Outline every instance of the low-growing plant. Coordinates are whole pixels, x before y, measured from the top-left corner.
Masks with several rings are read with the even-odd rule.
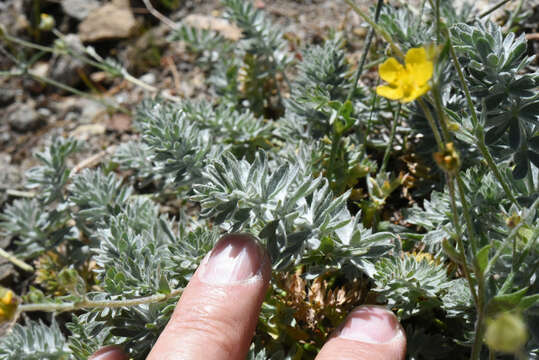
[[[120,145],[105,167],[74,173],[67,160],[83,144],[59,137],[35,157],[41,164],[27,173],[27,184],[35,197],[11,202],[0,216],[1,235],[13,241],[6,256],[23,271],[35,271],[37,276],[16,290],[4,289],[0,301],[0,317],[12,326],[0,340],[0,359],[85,359],[102,346],[119,343],[133,359],[144,359],[169,319],[175,304],[201,260],[224,232],[252,233],[267,248],[274,270],[248,359],[313,359],[325,340],[353,307],[363,304],[383,304],[396,313],[408,335],[408,359],[497,358],[539,358],[539,297],[537,280],[539,223],[539,95],[535,56],[528,56],[525,35],[518,36],[471,10],[458,12],[451,2],[424,1],[421,8],[384,6],[381,0],[370,17],[350,0],[346,1],[380,38],[372,48],[369,35],[359,66],[348,59],[348,33],[331,33],[322,45],[305,45],[300,56],[296,57],[279,27],[247,0],[223,0],[225,17],[243,32],[239,42],[228,41],[216,32],[180,25],[169,40],[185,42],[203,66],[213,99],[204,101],[149,99],[140,104],[133,123],[139,139]],[[375,57],[381,83],[357,82],[373,65],[364,66],[367,54]],[[51,313],[36,321],[28,319],[35,311]],[[173,199],[176,206],[160,212]],[[70,320],[57,314],[70,312]]]

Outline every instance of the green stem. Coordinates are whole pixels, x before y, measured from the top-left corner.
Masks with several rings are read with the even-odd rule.
[[[444,142],[452,141],[452,137],[449,131],[447,123],[447,119],[443,109],[441,98],[439,90],[438,83],[435,83],[432,90],[433,90],[434,99],[437,113],[440,124],[442,131],[442,135]]]
[[[479,15],[479,17],[480,19],[487,16],[502,6],[511,1],[512,0],[502,0],[489,9],[488,9]]]
[[[363,147],[360,152],[359,159],[362,161],[364,157],[367,147],[368,142],[367,140],[371,130],[372,118],[374,113],[374,109],[376,104],[377,95],[375,92],[373,95],[369,117],[367,121],[367,127],[364,135],[363,142]],[[377,87],[380,81],[380,79],[378,76],[376,85]]]
[[[32,72],[28,71],[27,74],[39,81],[43,82],[47,84],[52,85],[75,94],[92,100],[102,104],[107,107],[111,107],[117,110],[125,113],[129,113],[129,110],[122,106],[116,103],[110,102],[99,98],[62,83],[46,77],[36,74]]]
[[[440,23],[441,25],[440,18],[440,0],[436,0],[436,4],[435,8],[436,14],[436,43],[437,45],[440,44],[441,35],[440,30]]]
[[[396,132],[396,130],[399,119],[402,104],[399,102],[393,121],[391,129],[389,143],[385,151],[381,168],[380,167],[379,173],[383,173],[385,171],[389,158],[390,153],[395,136]]]
[[[376,33],[384,38],[390,45],[393,51],[396,55],[402,59],[405,57],[403,53],[400,49],[395,43],[389,34],[371,19],[355,4],[353,0],[344,0],[352,9],[355,12],[374,29]]]
[[[462,69],[458,61],[451,39],[448,29],[444,27],[446,34],[449,47],[450,56],[457,71],[460,82],[465,94],[469,110],[471,114],[472,122],[474,130],[479,141],[478,142],[479,149],[483,156],[486,160],[489,167],[501,185],[507,197],[519,208],[521,208],[510,190],[508,185],[496,165],[484,141],[484,136],[482,128],[479,125],[477,114],[466,82],[464,76]]]
[[[465,196],[465,191],[464,184],[460,175],[458,172],[455,177],[456,177],[457,185],[459,191],[460,199],[462,204],[464,217],[466,222],[467,230],[470,241],[472,248],[473,253],[477,255],[478,249],[478,245],[477,240],[475,236],[475,232],[473,230],[473,224],[470,213],[470,209],[467,200]]]
[[[83,309],[100,308],[116,308],[133,306],[152,303],[162,302],[182,293],[183,288],[173,290],[167,294],[158,294],[140,298],[119,300],[100,300],[102,301],[85,300],[78,302],[56,303],[47,303],[23,304],[18,307],[18,313],[35,311],[52,312],[65,312]]]
[[[27,271],[28,272],[33,272],[34,268],[30,265],[19,259],[15,256],[5,251],[4,249],[0,248],[0,257],[2,257],[9,261],[23,270]]]
[[[371,27],[368,33],[366,42],[359,64],[353,82],[353,86],[350,90],[346,99],[348,102],[352,97],[357,88],[357,84],[359,80],[361,74],[371,45],[374,34],[374,29],[375,28]],[[375,11],[375,18],[374,22],[377,24],[381,10],[383,4],[383,0],[378,0],[377,5]]]
[[[417,101],[422,109],[427,119],[435,138],[439,151],[441,151],[446,148],[445,147],[439,132],[435,121],[430,110],[423,100],[424,99],[418,98]]]
[[[45,52],[54,52],[54,50],[50,47],[44,46],[37,44],[21,39],[18,38],[11,35],[4,31],[3,36],[10,42],[12,42],[20,45],[26,47]],[[0,34],[0,39],[2,36],[2,34]]]
[[[526,211],[521,220],[519,224],[513,228],[507,237],[502,244],[498,249],[495,254],[489,261],[485,270],[485,277],[488,274],[495,264],[498,259],[502,254],[505,249],[512,241],[513,237],[517,235],[518,231],[523,224],[525,224],[529,217],[534,214],[535,209],[539,207],[539,197]]]
[[[479,305],[479,301],[478,296],[475,291],[475,286],[472,279],[469,271],[468,266],[466,255],[466,250],[462,238],[462,232],[459,221],[458,216],[458,212],[456,204],[456,197],[454,183],[454,178],[449,174],[447,174],[447,180],[450,192],[450,199],[453,222],[454,227],[455,225],[456,235],[457,241],[462,264],[462,269],[466,278],[473,298],[476,305],[477,311],[480,311]]]
[[[524,0],[520,0],[518,4],[516,9],[512,11],[508,23],[506,27],[507,31],[511,31],[511,29],[513,26],[514,21],[516,17],[521,10]]]
[[[529,193],[533,193],[535,190],[535,186],[532,171],[532,169],[529,169],[528,173],[527,171],[527,181],[528,189]]]
[[[478,315],[475,328],[475,336],[471,354],[470,359],[473,360],[480,360],[480,354],[482,347],[483,343],[484,323],[484,313],[483,306],[481,306],[481,310],[477,311]]]
[[[329,164],[328,169],[327,178],[329,181],[331,186],[333,179],[333,168],[335,163],[337,152],[341,139],[342,135],[333,130],[333,135],[331,147]]]

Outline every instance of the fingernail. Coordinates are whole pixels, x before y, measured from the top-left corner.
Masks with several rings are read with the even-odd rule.
[[[128,360],[127,356],[120,347],[113,345],[112,346],[108,346],[101,349],[94,353],[89,359],[90,360]]]
[[[402,334],[400,325],[395,315],[391,311],[379,306],[368,305],[359,307],[348,316],[344,325],[340,331],[338,337],[358,341],[378,344],[387,343]]]
[[[264,258],[264,253],[261,247],[257,244],[255,239],[249,235],[243,234],[227,235],[220,239],[203,262],[200,277],[205,282],[224,285],[247,281],[261,276],[261,269]]]

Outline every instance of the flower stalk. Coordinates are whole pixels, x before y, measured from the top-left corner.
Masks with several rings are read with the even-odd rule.
[[[117,300],[84,300],[77,302],[53,303],[45,303],[23,304],[18,307],[18,313],[35,311],[52,312],[65,312],[74,311],[82,309],[103,308],[116,308],[134,306],[138,305],[162,302],[178,295],[182,293],[183,288],[173,289],[170,293],[164,294],[162,293],[140,298]]]

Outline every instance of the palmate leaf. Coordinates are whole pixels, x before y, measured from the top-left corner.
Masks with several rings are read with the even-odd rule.
[[[62,192],[69,178],[70,171],[67,167],[67,158],[78,150],[79,146],[78,140],[70,139],[56,138],[45,151],[36,153],[35,156],[41,163],[41,165],[30,169],[26,174],[27,180],[26,186],[31,189],[39,188],[38,196],[46,205],[58,199],[62,198]]]
[[[114,173],[104,174],[102,170],[95,170],[85,169],[81,173],[74,177],[68,189],[70,193],[69,200],[71,205],[77,208],[74,217],[80,227],[89,234],[99,227],[106,227],[109,216],[118,214],[129,197],[133,190],[131,187],[123,186],[122,182]]]
[[[272,65],[272,71],[282,71],[291,62],[291,57],[288,53],[287,48],[287,42],[284,37],[282,31],[272,23],[264,13],[258,9],[255,9],[252,3],[241,0],[223,0],[221,1],[225,8],[224,17],[237,25],[242,31],[242,38],[240,41],[240,45],[246,53],[253,54],[258,57],[267,59]]]
[[[66,326],[71,333],[69,337],[69,347],[72,352],[74,357],[78,360],[86,360],[95,352],[105,346],[119,343],[119,338],[110,335],[111,327],[107,326],[105,321],[99,321],[93,318],[88,319],[91,313],[86,313],[78,316],[74,315],[73,314],[71,322],[67,323]]]
[[[465,24],[457,24],[451,30],[454,39],[455,47],[460,56],[460,61],[469,76],[466,77],[471,93],[486,106],[482,106],[483,116],[483,125],[486,131],[485,138],[486,143],[492,145],[508,145],[514,156],[515,168],[513,173],[514,179],[520,179],[526,176],[535,157],[535,153],[528,154],[530,150],[527,145],[539,123],[539,100],[536,89],[539,82],[539,76],[538,72],[521,74],[522,70],[534,60],[535,56],[526,56],[527,44],[523,34],[517,38],[513,32],[504,36],[501,27],[491,22],[487,22],[472,26]]]
[[[307,120],[309,124],[310,136],[320,137],[328,133],[330,124],[329,120],[332,112],[330,101],[345,101],[349,90],[353,85],[351,69],[345,57],[344,44],[343,40],[340,36],[336,36],[325,42],[323,46],[314,46],[305,51],[302,62],[298,66],[298,76],[292,84],[291,95],[286,103],[287,117],[291,119],[295,117]]]
[[[23,258],[32,258],[49,249],[59,244],[66,239],[74,237],[74,229],[66,224],[70,217],[65,210],[48,209],[35,199],[21,199],[15,201],[11,204],[6,206],[4,212],[0,214],[0,235],[13,239],[16,246],[15,254]]]
[[[54,320],[50,326],[45,325],[42,321],[30,321],[25,325],[16,324],[7,335],[0,338],[0,360],[68,360],[70,357],[70,352],[65,339],[58,325]]]
[[[195,195],[192,199],[201,203],[203,216],[209,216],[228,231],[248,231],[256,233],[265,241],[275,267],[284,267],[300,259],[302,252],[318,248],[322,238],[329,236],[352,219],[346,207],[347,194],[335,199],[326,181],[321,178],[313,179],[309,174],[302,174],[300,167],[284,162],[269,161],[262,150],[256,156],[252,165],[244,160],[239,161],[229,154],[225,154],[221,159],[209,165],[204,175],[207,182],[195,186]]]
[[[201,129],[195,124],[190,122],[182,108],[158,101],[145,101],[138,109],[136,126],[142,133],[142,139],[145,144],[150,147],[153,154],[154,170],[162,175],[172,177],[175,185],[180,186],[187,186],[200,179],[203,170],[207,163],[217,156],[221,151],[221,146],[213,143],[209,130]]]
[[[218,33],[214,31],[205,29],[200,29],[183,24],[181,24],[178,28],[172,31],[167,40],[170,41],[176,41],[183,40],[187,45],[189,50],[194,53],[200,55],[197,63],[213,63],[219,60],[221,56],[231,51],[232,47],[231,43]]]
[[[172,226],[166,219],[158,216],[157,207],[150,200],[142,199],[137,199],[126,204],[124,210],[109,219],[109,227],[97,230],[95,236],[98,241],[98,246],[93,249],[95,262],[98,266],[95,271],[104,288],[109,294],[129,296],[142,296],[154,294],[160,291],[162,286],[165,282],[169,288],[176,287],[178,282],[165,273],[165,269],[169,267],[170,252],[168,246],[176,240],[171,230]]]
[[[412,254],[404,253],[402,257],[383,258],[375,264],[376,272],[374,276],[377,291],[384,295],[388,302],[388,305],[392,308],[399,308],[398,312],[403,319],[427,310],[438,307],[442,304],[441,296],[450,285],[445,268],[442,264],[438,264],[433,260],[429,260],[425,258],[418,259]]]

